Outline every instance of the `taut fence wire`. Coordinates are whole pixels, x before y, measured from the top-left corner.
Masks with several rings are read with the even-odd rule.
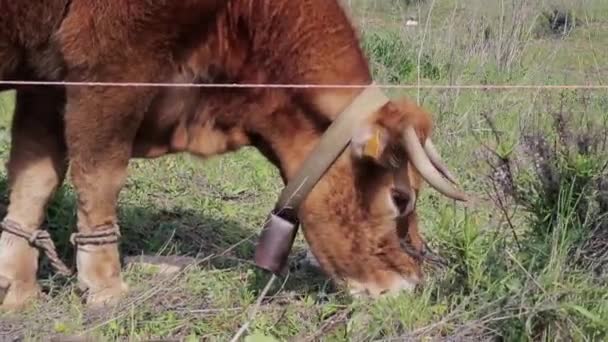
[[[95,87],[101,86],[108,87],[174,87],[217,88],[291,88],[295,89],[318,88],[363,88],[369,86],[368,84],[291,84],[269,83],[264,84],[260,83],[170,83],[138,82],[99,82],[77,81],[40,81],[18,80],[0,80],[0,86],[72,86]],[[511,90],[572,89],[601,90],[608,90],[608,85],[588,84],[564,84],[560,85],[534,84],[455,84],[432,85],[411,84],[374,84],[377,88],[392,89],[461,89],[484,90]]]

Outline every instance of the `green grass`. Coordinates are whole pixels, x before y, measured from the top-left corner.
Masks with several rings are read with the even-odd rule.
[[[608,129],[608,95],[606,91],[560,90],[531,91],[527,90],[392,90],[391,96],[411,95],[436,115],[435,141],[467,191],[480,199],[468,208],[456,207],[432,190],[424,193],[419,208],[424,234],[450,266],[430,273],[427,286],[422,292],[374,302],[351,300],[316,273],[299,270],[275,286],[253,321],[249,333],[256,337],[271,336],[279,340],[357,341],[453,338],[463,340],[486,340],[501,336],[505,341],[540,340],[602,341],[608,338],[607,232],[603,164],[608,158],[594,132]],[[50,335],[66,336],[89,334],[105,340],[167,338],[227,341],[248,318],[248,312],[268,278],[251,264],[255,237],[282,186],[277,171],[254,150],[248,149],[202,162],[186,155],[131,162],[129,180],[120,197],[120,220],[125,237],[121,246],[123,253],[197,256],[205,261],[175,276],[164,276],[145,266],[126,267],[125,276],[132,289],[130,297],[112,312],[88,312],[80,302],[73,282],[51,275],[45,264],[40,279],[50,297],[20,315],[0,315],[0,331],[20,332],[32,339]],[[421,5],[401,6],[405,1],[354,0],[354,17],[358,20],[377,81],[408,84],[496,84],[603,84],[608,74],[608,4],[602,0],[548,1],[513,11],[522,0],[479,2],[425,0]],[[48,215],[49,226],[65,261],[72,259],[74,253],[66,241],[75,222],[74,194],[68,183],[53,202]],[[567,36],[546,33],[547,26],[536,16],[552,6],[573,11],[582,22]],[[6,161],[9,146],[12,93],[0,97],[0,152]],[[402,28],[403,16],[419,17],[419,27]],[[550,148],[548,153],[533,146],[527,137],[541,138]],[[529,151],[548,156],[535,170]],[[556,129],[556,118],[568,118],[568,130]],[[513,182],[505,182],[505,159],[510,163]],[[504,158],[502,163],[486,151],[485,144]],[[575,147],[579,144],[598,148],[589,154]],[[2,172],[2,193],[6,194],[6,171]],[[298,239],[297,250],[303,249],[302,237]]]

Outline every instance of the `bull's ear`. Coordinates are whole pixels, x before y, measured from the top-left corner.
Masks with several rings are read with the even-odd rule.
[[[384,165],[387,163],[386,158],[387,150],[389,145],[388,132],[380,126],[376,124],[366,123],[356,130],[351,142],[351,149],[354,157],[360,159],[370,158],[380,165]]]
[[[353,137],[351,145],[351,149],[355,158],[371,160],[378,165],[391,169],[398,169],[403,167],[406,160],[406,155],[401,146],[390,141],[390,134],[387,129],[375,123],[371,123],[363,126],[357,130]]]

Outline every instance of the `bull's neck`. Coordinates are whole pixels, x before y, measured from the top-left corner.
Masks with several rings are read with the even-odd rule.
[[[263,141],[253,143],[279,170],[284,183],[286,184],[294,178],[315,147],[320,141],[322,133],[300,127],[296,129],[275,129],[273,134],[265,136]]]

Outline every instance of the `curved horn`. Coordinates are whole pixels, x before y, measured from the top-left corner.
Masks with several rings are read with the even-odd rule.
[[[424,150],[413,128],[412,127],[408,127],[403,134],[403,141],[405,149],[411,162],[425,180],[428,183],[439,192],[450,198],[461,201],[467,201],[466,195],[457,189],[456,189],[442,176],[429,159]]]
[[[456,178],[449,170],[446,164],[442,160],[439,153],[429,137],[424,144],[424,149],[430,161],[435,167],[441,173],[449,180],[456,185],[460,185]]]

